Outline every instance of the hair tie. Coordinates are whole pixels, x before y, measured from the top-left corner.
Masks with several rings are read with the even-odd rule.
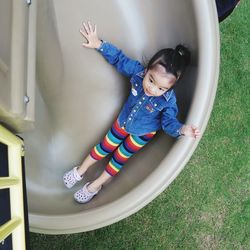
[[[181,50],[178,50],[178,52],[182,57],[184,54],[185,53]]]

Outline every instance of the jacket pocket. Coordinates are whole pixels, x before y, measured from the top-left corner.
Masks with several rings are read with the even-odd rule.
[[[154,100],[150,100],[149,102],[149,106],[150,106],[152,110],[153,108],[153,111],[162,111],[163,109],[163,107],[158,101]]]

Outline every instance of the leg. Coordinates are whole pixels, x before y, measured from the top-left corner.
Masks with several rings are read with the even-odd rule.
[[[81,176],[86,172],[88,168],[94,164],[97,160],[96,160],[93,158],[92,158],[90,154],[89,154],[82,163],[81,166],[79,166],[77,170],[80,176]]]
[[[101,186],[110,179],[113,177],[105,171],[103,171],[101,175],[95,180],[87,187],[90,192],[94,192],[98,190],[98,188],[99,190]]]
[[[119,145],[127,136],[128,134],[123,128],[119,127],[117,120],[116,120],[107,134],[101,142],[101,143],[97,145],[92,149],[90,153],[85,159],[81,165],[77,170],[80,176],[81,176],[86,172],[88,168],[94,164],[95,162],[100,160],[105,157],[110,153],[114,151]]]
[[[124,141],[117,149],[114,153],[113,157],[112,158],[106,167],[105,171],[95,180],[87,187],[90,192],[94,192],[100,189],[103,184],[113,176],[117,174],[120,170],[122,167],[133,154],[138,151],[144,146],[152,139],[156,132],[152,132],[152,133],[141,136],[139,136],[129,135]]]
[[[93,165],[96,161],[100,160],[116,149],[119,145],[128,135],[128,134],[124,129],[124,128],[119,127],[118,121],[116,120],[107,134],[100,144],[99,144],[93,148],[88,156],[84,159],[83,163],[79,167],[75,167],[71,170],[65,173],[63,177],[63,179],[64,185],[68,188],[72,188],[79,180],[80,182],[83,177],[81,176],[86,172],[89,167]]]
[[[143,147],[153,138],[156,133],[157,132],[153,132],[142,136],[129,135],[114,153],[114,154],[112,158],[106,167],[106,172],[112,176],[116,175],[131,156],[138,151]]]
[[[116,174],[118,173],[121,168],[128,159],[132,155],[139,150],[151,140],[155,134],[155,132],[142,136],[138,136],[130,135],[126,138],[122,144],[115,152],[113,157],[103,172],[100,177],[99,177],[91,183],[86,183],[83,188],[77,191],[74,195],[75,200],[80,203],[85,203],[90,201],[100,190],[102,185],[110,179]]]

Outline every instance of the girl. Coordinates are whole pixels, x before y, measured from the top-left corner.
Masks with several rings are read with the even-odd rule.
[[[127,160],[151,140],[159,129],[163,129],[168,134],[174,137],[184,136],[188,136],[196,138],[200,136],[199,130],[195,127],[191,125],[184,125],[178,121],[176,117],[178,112],[173,86],[182,75],[190,59],[190,54],[187,48],[179,44],[174,50],[169,48],[161,50],[154,55],[149,62],[145,69],[140,62],[130,59],[120,50],[108,42],[103,41],[98,38],[96,25],[93,27],[89,21],[88,23],[84,23],[80,32],[88,42],[81,44],[87,48],[93,48],[100,52],[110,64],[114,65],[119,72],[130,78],[131,86],[131,92],[118,117],[105,137],[100,143],[94,147],[80,166],[76,167],[64,174],[63,180],[66,187],[71,188],[78,182],[82,180],[84,174],[90,166],[108,155],[109,153],[114,152],[112,158],[101,175],[95,181],[87,183],[79,190],[74,194],[75,200],[80,203],[85,203],[91,200],[100,190],[103,184],[118,173]]]

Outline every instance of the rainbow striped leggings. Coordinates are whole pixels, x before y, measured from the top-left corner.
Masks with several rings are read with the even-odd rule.
[[[105,168],[106,172],[112,176],[116,175],[127,161],[134,153],[138,151],[152,139],[157,132],[153,132],[140,136],[132,135],[126,132],[124,128],[119,126],[118,121],[116,120],[107,134],[102,141],[91,150],[90,154],[92,158],[96,160],[100,160],[107,156],[109,153],[114,152],[113,156]]]

